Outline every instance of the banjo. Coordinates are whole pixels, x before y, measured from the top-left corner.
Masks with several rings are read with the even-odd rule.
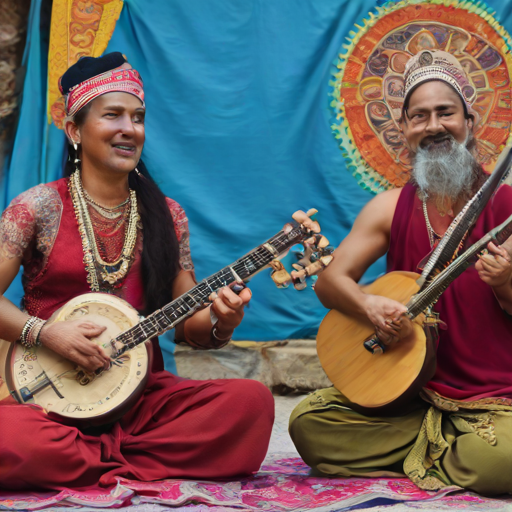
[[[315,272],[330,262],[328,240],[319,235],[320,228],[316,222],[310,220],[307,227],[300,223],[308,217],[302,212],[296,212],[292,217],[296,220],[288,224],[274,236],[235,262],[199,283],[189,291],[143,319],[131,305],[116,296],[103,293],[88,293],[75,297],[54,313],[48,322],[52,323],[84,318],[106,328],[104,332],[92,340],[105,349],[111,358],[110,370],[87,373],[75,364],[43,346],[27,348],[18,343],[10,343],[0,339],[0,400],[11,397],[21,404],[34,404],[40,406],[53,418],[64,423],[87,427],[105,424],[117,420],[133,406],[142,394],[149,376],[151,343],[150,339],[168,330],[209,303],[209,296],[222,287],[247,281],[255,274],[270,265],[276,267],[276,258],[294,245],[302,242],[306,246],[319,245],[322,252],[316,262],[312,264]],[[279,284],[283,285],[282,264],[278,262],[281,268]],[[316,210],[309,210],[307,216],[315,215]],[[301,272],[312,276],[307,267]]]

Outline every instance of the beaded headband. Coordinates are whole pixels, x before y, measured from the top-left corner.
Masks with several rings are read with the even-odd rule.
[[[144,95],[142,78],[136,70],[120,67],[105,72],[84,81],[71,88],[66,96],[66,112],[67,116],[72,117],[81,109],[86,105],[99,96],[111,92],[125,92],[133,95],[139,98],[144,106]],[[59,82],[59,88],[63,93],[61,85]]]
[[[431,51],[425,50],[417,54],[408,60],[405,68],[404,79],[404,106],[408,97],[417,86],[425,82],[435,80],[442,81],[452,86],[461,98],[468,112],[472,110],[471,106],[476,97],[476,89],[471,83],[459,61],[452,54],[438,50]]]

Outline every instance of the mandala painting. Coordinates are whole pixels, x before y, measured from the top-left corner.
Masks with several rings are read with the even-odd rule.
[[[512,101],[511,77],[512,63],[512,39],[487,8],[480,2],[453,0],[406,0],[398,2],[389,2],[370,15],[350,36],[349,44],[343,45],[331,83],[334,115],[332,128],[346,159],[348,168],[363,187],[376,193],[390,188],[403,186],[409,178],[411,160],[398,124],[403,100],[403,75],[407,59],[423,50],[443,50],[451,53],[459,60],[466,71],[474,88],[475,99],[472,105],[478,116],[476,131],[478,158],[486,172],[492,172],[499,155],[506,144],[511,141]]]

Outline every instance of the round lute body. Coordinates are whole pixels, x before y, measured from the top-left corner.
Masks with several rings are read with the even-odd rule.
[[[74,364],[44,347],[27,348],[18,343],[10,343],[0,340],[0,401],[10,397],[23,404],[38,404],[57,420],[79,426],[95,426],[116,421],[136,403],[143,391],[149,374],[151,345],[148,340],[167,331],[211,302],[211,294],[225,286],[236,285],[240,286],[258,272],[272,264],[277,256],[301,242],[309,249],[308,261],[315,255],[315,262],[302,262],[294,286],[302,289],[306,277],[316,273],[329,263],[332,258],[327,239],[321,235],[318,223],[310,218],[318,211],[312,209],[305,213],[297,210],[292,216],[294,220],[267,241],[220,271],[206,278],[184,294],[142,319],[128,303],[110,294],[89,293],[74,298],[53,314],[48,322],[57,322],[84,318],[107,329],[94,342],[103,347],[112,360],[111,369],[100,373],[88,374]],[[275,283],[283,286],[283,278],[278,278]]]
[[[0,365],[5,369],[4,384],[0,389],[0,400],[10,393],[18,402],[40,405],[50,415],[62,422],[84,426],[94,426],[112,422],[118,419],[133,406],[143,392],[148,375],[150,358],[147,343],[142,343],[114,360],[113,367],[97,375],[86,374],[73,363],[44,347],[27,348],[18,343],[9,343],[2,341],[0,345],[0,358],[5,358],[5,365]],[[113,351],[110,341],[119,334],[139,323],[140,319],[136,310],[125,301],[112,295],[100,293],[88,293],[74,298],[53,314],[48,323],[80,319],[86,319],[98,325],[107,327],[103,333],[92,341],[103,347],[107,354],[111,355]]]
[[[413,322],[413,334],[388,347],[383,354],[372,354],[364,348],[364,341],[375,333],[373,324],[346,315],[335,310],[331,310],[324,319],[319,329],[317,340],[317,350],[320,361],[328,377],[337,389],[348,398],[355,410],[367,415],[400,414],[402,407],[413,398],[435,373],[435,338],[431,329],[424,330],[422,325],[423,314]],[[388,297],[404,304],[418,291],[419,287],[416,281],[419,275],[411,272],[391,272],[378,279],[373,283],[363,288],[366,293]]]

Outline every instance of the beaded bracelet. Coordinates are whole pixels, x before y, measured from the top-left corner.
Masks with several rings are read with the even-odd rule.
[[[39,338],[40,333],[43,327],[46,323],[46,321],[32,315],[27,321],[24,326],[21,334],[19,340],[22,345],[28,348],[36,347],[41,345]]]

